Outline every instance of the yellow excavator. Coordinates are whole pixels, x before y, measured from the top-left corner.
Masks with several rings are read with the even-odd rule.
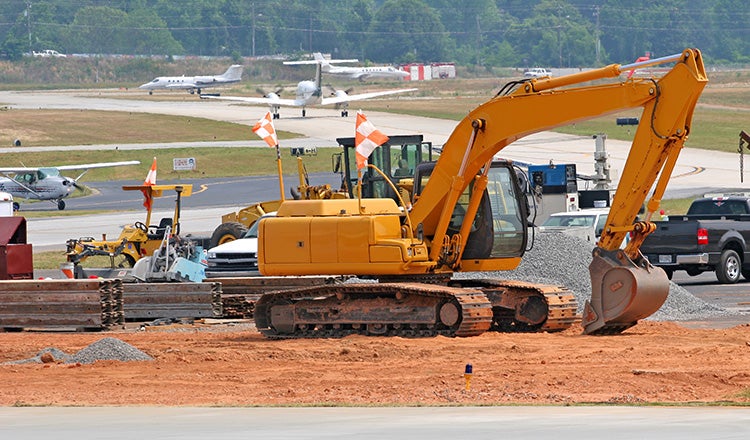
[[[263,218],[259,224],[259,271],[267,276],[355,275],[378,282],[346,283],[267,293],[256,303],[255,318],[257,329],[270,338],[339,337],[351,334],[417,336],[474,336],[489,330],[530,331],[552,331],[564,329],[581,319],[585,334],[620,333],[661,308],[669,290],[669,282],[663,270],[653,267],[638,251],[642,241],[655,227],[650,221],[659,204],[681,149],[688,136],[695,104],[708,80],[699,50],[690,48],[676,55],[625,65],[615,64],[566,76],[525,79],[506,84],[496,96],[475,109],[457,125],[436,162],[419,165],[415,171],[412,199],[397,203],[391,198],[360,198],[336,200],[291,200],[282,202],[275,217]],[[561,287],[495,279],[458,279],[453,273],[512,270],[520,263],[527,245],[528,207],[511,161],[492,160],[503,148],[524,136],[570,123],[637,107],[644,109],[604,228],[589,266],[593,290],[580,318],[573,294]],[[669,63],[673,65],[663,77],[618,79],[623,71]],[[644,220],[634,220],[653,187]],[[627,233],[632,235],[627,247],[619,249]],[[617,82],[600,81],[609,78],[618,78]]]

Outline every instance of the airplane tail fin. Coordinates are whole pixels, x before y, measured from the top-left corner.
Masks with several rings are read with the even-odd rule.
[[[314,60],[323,65],[330,65],[330,63],[323,57],[322,53],[318,52],[316,52],[312,55],[314,55]]]
[[[319,92],[320,91],[322,86],[322,63],[318,63],[316,67],[316,73],[315,82],[316,88]]]
[[[231,65],[224,74],[221,75],[224,79],[229,80],[240,80],[243,70],[244,66],[240,65]]]

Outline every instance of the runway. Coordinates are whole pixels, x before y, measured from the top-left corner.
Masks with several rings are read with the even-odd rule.
[[[266,106],[251,106],[212,100],[154,101],[137,99],[140,95],[132,92],[126,93],[130,100],[119,97],[122,91],[40,91],[28,92],[0,91],[0,102],[12,108],[27,109],[79,109],[141,112],[200,117],[243,124],[251,126],[268,110]],[[688,148],[683,148],[667,188],[666,197],[672,198],[687,197],[703,193],[724,191],[728,189],[750,191],[750,182],[740,182],[738,154]],[[500,152],[497,156],[527,163],[544,164],[552,162],[558,164],[575,163],[579,174],[593,174],[595,142],[592,136],[578,136],[549,132],[540,132],[518,140]],[[305,138],[289,141],[290,146],[336,146],[336,137],[354,136],[354,117],[341,118],[337,109],[316,107],[308,109],[306,118],[299,117],[299,109],[282,109],[281,118],[274,122],[276,129],[302,134]],[[387,134],[421,134],[435,146],[443,146],[458,123],[450,120],[367,111],[368,118],[378,129]],[[630,142],[607,139],[606,147],[610,163],[613,186],[617,185],[630,149]],[[266,144],[249,134],[247,142],[229,142],[181,144],[164,143],[155,146],[164,148],[175,146],[212,146],[260,147]],[[112,145],[79,147],[90,149],[109,149]],[[141,147],[130,144],[117,147],[131,149]],[[39,147],[49,150],[71,147]],[[432,101],[425,101],[425,105],[434,105]],[[4,147],[2,151],[13,151]],[[149,143],[148,148],[156,147]],[[394,97],[388,99],[405,99]]]
[[[207,118],[252,126],[268,109],[262,106],[247,106],[212,100],[155,101],[138,99],[139,94],[127,93],[130,99],[122,99],[120,91],[36,91],[30,92],[0,91],[0,103],[11,108],[26,109],[83,109],[156,113]],[[689,197],[707,192],[750,191],[750,183],[741,183],[739,177],[739,160],[736,154],[685,148],[679,157],[665,196],[674,198]],[[501,151],[497,156],[527,163],[544,164],[552,162],[558,164],[575,163],[579,174],[594,174],[594,137],[569,135],[545,131],[522,138]],[[302,134],[304,138],[287,142],[296,146],[335,146],[337,137],[354,136],[354,118],[341,118],[337,110],[317,107],[308,109],[308,118],[298,116],[299,109],[282,109],[281,119],[275,121],[276,129]],[[82,221],[58,219],[34,219],[29,221],[29,241],[44,249],[54,246],[62,246],[68,238],[104,233],[118,235],[121,225],[134,222],[132,213],[125,215],[93,216]],[[378,112],[367,112],[368,119],[380,130],[388,134],[421,134],[435,146],[441,146],[447,141],[456,125],[456,121]],[[229,203],[224,207],[193,205],[185,210],[183,230],[201,233],[213,230],[218,224],[221,214],[257,201],[276,199],[278,194],[257,195],[257,200],[242,198],[240,203]],[[116,148],[162,148],[196,146],[266,147],[266,143],[249,133],[248,141],[204,143],[121,144]],[[611,169],[612,185],[616,186],[628,155],[630,143],[608,139],[606,143]],[[90,145],[78,147],[20,147],[28,152],[58,149],[113,149],[114,145]],[[0,151],[12,151],[16,148],[8,147]]]

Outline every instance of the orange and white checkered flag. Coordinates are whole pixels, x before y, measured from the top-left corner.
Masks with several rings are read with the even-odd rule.
[[[385,135],[374,127],[367,119],[363,113],[357,112],[356,120],[355,141],[356,161],[358,170],[366,167],[368,158],[376,148],[389,140],[388,136]]]
[[[272,148],[278,146],[278,139],[274,128],[270,111],[252,127],[253,132],[257,134],[260,137]]]
[[[144,181],[143,185],[148,186],[156,185],[157,169],[157,160],[155,156],[154,158],[151,167]],[[143,206],[148,209],[151,209],[152,203],[152,199],[149,191],[144,189],[142,192],[144,195],[144,201]]]

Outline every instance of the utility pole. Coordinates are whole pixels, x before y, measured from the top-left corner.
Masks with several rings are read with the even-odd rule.
[[[312,26],[312,19],[313,21],[312,12],[309,17],[309,44],[308,51],[311,52],[312,52],[312,31],[313,33]]]
[[[251,54],[254,59],[255,56],[255,47],[256,41],[255,37],[256,27],[255,4],[254,3],[251,4],[252,22],[252,47]]]
[[[29,54],[33,56],[32,45],[32,40],[31,31],[30,18],[31,2],[32,1],[28,0],[26,4],[26,8],[25,13],[27,20],[28,41],[29,45]]]
[[[598,4],[595,8],[594,14],[596,18],[595,31],[595,39],[596,67],[601,66],[601,53],[600,30],[600,10]]]
[[[482,39],[480,23],[480,16],[478,15],[476,16],[477,36],[477,66],[481,65],[481,55]]]

